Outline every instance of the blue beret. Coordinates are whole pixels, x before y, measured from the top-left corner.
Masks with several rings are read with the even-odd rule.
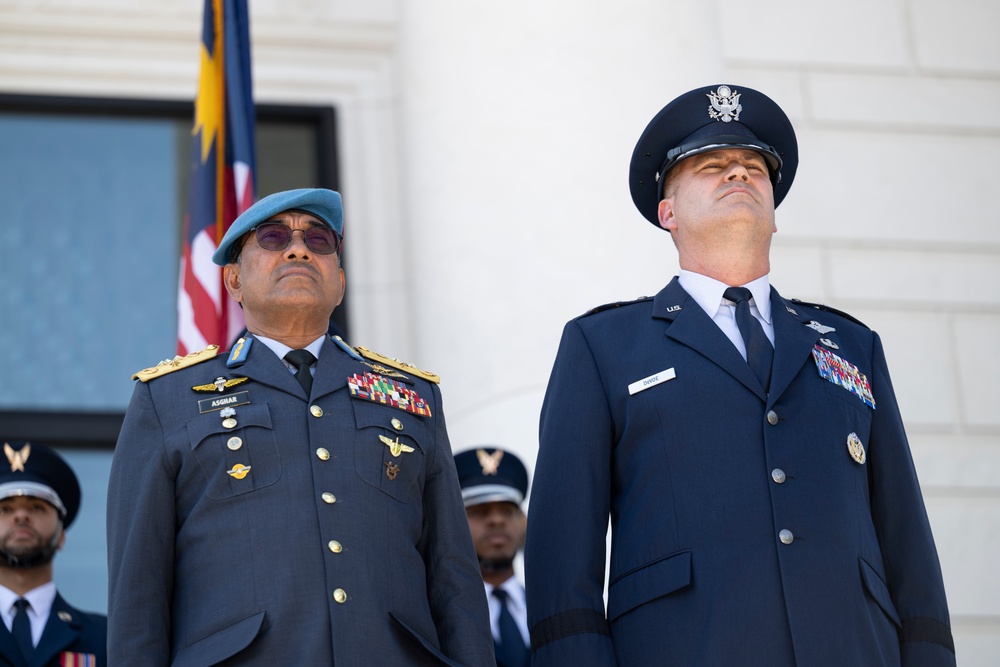
[[[493,446],[484,446],[459,453],[454,457],[465,507],[491,502],[510,502],[520,505],[527,493],[528,479],[526,468],[517,456],[510,452]]]
[[[79,508],[82,493],[77,478],[73,471],[61,456],[53,450],[43,445],[26,443],[13,445],[5,442],[3,446],[7,463],[0,463],[0,499],[21,496],[35,497],[44,500],[57,508],[65,529],[74,521]]]
[[[237,240],[259,224],[282,212],[290,210],[300,210],[312,214],[324,222],[340,235],[343,236],[343,211],[340,193],[331,190],[318,188],[305,188],[274,193],[258,201],[238,217],[229,228],[212,257],[213,263],[224,267],[229,261],[230,249]]]
[[[774,188],[774,203],[776,208],[787,193],[796,173],[798,158],[796,137],[791,122],[779,106],[764,94],[746,87],[731,85],[714,85],[689,91],[670,102],[649,123],[638,141],[631,158],[629,184],[633,202],[645,218],[658,227],[658,205],[662,197],[663,179],[672,167],[685,158],[710,151],[731,148],[745,148],[759,152],[768,163]]]

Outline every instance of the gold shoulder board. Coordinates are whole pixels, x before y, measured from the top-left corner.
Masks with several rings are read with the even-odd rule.
[[[159,362],[156,366],[144,369],[132,375],[133,380],[138,379],[145,382],[180,369],[197,364],[215,357],[219,350],[219,345],[209,345],[208,347],[200,351],[189,354],[183,357],[177,356],[170,360],[166,360]]]
[[[389,358],[368,349],[362,346],[355,346],[354,349],[361,355],[366,358],[415,376],[436,384],[440,384],[440,377],[433,373],[428,372],[394,358]]]

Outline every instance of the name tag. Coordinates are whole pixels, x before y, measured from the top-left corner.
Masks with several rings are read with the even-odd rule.
[[[661,383],[674,379],[676,375],[674,368],[670,368],[635,382],[628,385],[628,391],[631,396],[639,392]]]
[[[199,411],[202,414],[213,411],[220,410],[227,407],[233,407],[250,403],[249,394],[246,390],[230,395],[200,400],[198,401]]]

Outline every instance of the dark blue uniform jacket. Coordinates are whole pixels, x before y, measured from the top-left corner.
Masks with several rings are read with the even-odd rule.
[[[675,665],[806,666],[954,665],[955,660],[940,566],[880,341],[873,331],[843,315],[784,300],[772,289],[775,353],[770,392],[767,396],[734,345],[675,279],[655,297],[601,310],[573,320],[565,328],[542,410],[539,453],[529,514],[525,564],[534,665]],[[856,366],[870,384],[875,410],[854,393],[821,377],[812,352],[817,345]],[[629,385],[661,372],[675,377],[629,395]],[[612,531],[610,568],[605,609],[605,548],[609,517]],[[866,450],[863,464],[852,457],[848,445],[853,436]],[[809,322],[832,328],[820,334]]]

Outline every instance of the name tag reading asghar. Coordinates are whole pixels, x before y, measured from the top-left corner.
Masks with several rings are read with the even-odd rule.
[[[635,382],[628,385],[628,391],[631,396],[639,392],[661,383],[674,379],[676,375],[674,368],[670,368]]]

